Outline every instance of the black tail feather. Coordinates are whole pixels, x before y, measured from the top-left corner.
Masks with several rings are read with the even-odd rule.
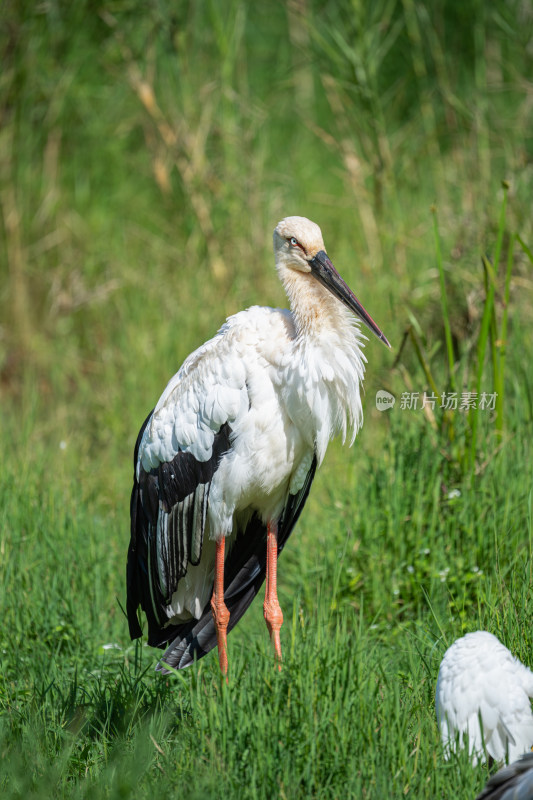
[[[152,607],[149,596],[149,584],[146,573],[147,569],[147,544],[143,537],[139,537],[140,521],[145,519],[145,515],[142,505],[141,491],[135,475],[140,444],[146,427],[152,415],[153,411],[146,418],[138,435],[134,451],[134,478],[130,504],[131,534],[127,560],[126,575],[127,597],[127,609],[130,637],[134,639],[142,636],[142,630],[139,623],[137,612],[139,605],[149,614]],[[143,522],[143,529],[147,526]]]

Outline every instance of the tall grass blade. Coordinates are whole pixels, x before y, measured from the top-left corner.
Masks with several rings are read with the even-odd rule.
[[[494,388],[497,394],[496,401],[496,430],[499,437],[503,435],[504,413],[504,403],[505,383],[504,379],[505,371],[505,365],[507,353],[507,329],[509,305],[511,277],[514,260],[514,252],[516,237],[514,234],[510,237],[507,261],[504,287],[502,319],[498,340],[495,344],[498,355],[496,365],[495,383]]]
[[[493,308],[495,287],[493,278],[494,274],[491,265],[486,256],[482,256],[482,262],[486,277],[486,284],[487,288],[482,318],[477,346],[477,368],[475,388],[476,398],[480,398],[485,362],[485,357],[488,341]],[[469,463],[472,476],[474,473],[477,451],[477,437],[479,414],[479,403],[472,411],[472,420],[470,444],[470,454]]]
[[[440,240],[436,207],[432,207],[434,238],[435,249],[440,285],[440,293],[442,314],[445,333],[446,346],[448,362],[448,371],[451,391],[455,391],[455,361],[447,296],[445,277]]]
[[[524,241],[520,235],[516,233],[516,239],[519,243],[523,251],[526,255],[532,265],[533,263],[533,252]]]
[[[493,333],[491,339],[491,358],[493,366],[493,375],[494,391],[498,391],[496,384],[501,382],[497,377],[499,370],[499,341],[496,333],[495,312],[494,302],[496,287],[498,265],[502,250],[505,227],[508,186],[507,182],[503,182],[503,198],[501,203],[497,238],[494,256],[494,268],[486,256],[482,257],[485,279],[486,295],[477,347],[476,397],[480,398],[485,365],[485,356],[492,325]],[[469,464],[474,475],[477,447],[477,436],[479,420],[479,402],[472,411],[472,420]],[[499,414],[497,414],[497,430],[501,433],[503,425],[503,406],[500,406]],[[498,395],[495,402],[498,403]]]

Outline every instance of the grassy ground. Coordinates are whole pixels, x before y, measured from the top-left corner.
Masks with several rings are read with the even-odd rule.
[[[138,5],[122,0],[112,3],[49,3],[33,8],[7,1],[0,12],[2,63],[0,82],[0,369],[2,464],[0,483],[0,781],[3,797],[150,797],[178,792],[184,797],[473,797],[488,777],[487,766],[471,767],[464,755],[444,763],[433,714],[437,669],[447,645],[466,631],[485,628],[495,633],[527,664],[533,665],[531,578],[533,546],[531,440],[533,385],[531,376],[532,194],[531,11],[521,2],[494,4],[438,2],[431,11],[414,0],[326,4],[295,2],[254,9],[236,1]],[[364,428],[352,450],[332,444],[299,524],[280,561],[284,670],[275,670],[259,601],[229,637],[230,685],[221,682],[214,654],[166,681],[153,672],[158,653],[129,641],[122,611],[132,451],[138,427],[183,358],[216,330],[227,315],[251,303],[284,304],[272,265],[270,232],[281,217],[296,212],[320,222],[330,256],[394,345],[393,353],[369,341]],[[500,409],[450,413],[401,407],[402,394],[478,390],[500,396]],[[378,388],[395,394],[395,408],[381,413],[374,403]]]

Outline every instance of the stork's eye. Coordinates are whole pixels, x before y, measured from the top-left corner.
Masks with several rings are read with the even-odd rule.
[[[291,237],[287,237],[287,240],[290,246],[294,248],[298,248],[301,250],[305,257],[307,257],[306,251],[305,249],[299,241],[293,236]]]

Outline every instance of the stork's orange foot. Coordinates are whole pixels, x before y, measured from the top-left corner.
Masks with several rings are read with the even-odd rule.
[[[280,631],[283,621],[283,614],[276,596],[275,598],[265,599],[264,606],[264,616],[270,636],[272,642],[274,646],[276,658],[278,662],[278,667],[281,671],[281,664],[282,658],[280,638]]]
[[[224,601],[224,567],[225,545],[225,539],[223,536],[216,544],[214,585],[211,601],[212,612],[216,631],[220,669],[227,679],[228,666],[227,647],[227,630],[230,617],[230,613]]]
[[[281,661],[282,659],[280,637],[280,631],[283,621],[283,615],[278,601],[277,592],[277,558],[278,554],[277,531],[277,525],[274,521],[267,525],[267,555],[266,578],[266,589],[264,605],[264,615],[269,632],[271,640],[274,646],[278,669],[281,670]]]
[[[220,668],[223,674],[227,675],[228,668],[227,647],[227,630],[230,617],[229,611],[223,599],[218,600],[213,593],[211,601],[211,606],[216,630]]]

